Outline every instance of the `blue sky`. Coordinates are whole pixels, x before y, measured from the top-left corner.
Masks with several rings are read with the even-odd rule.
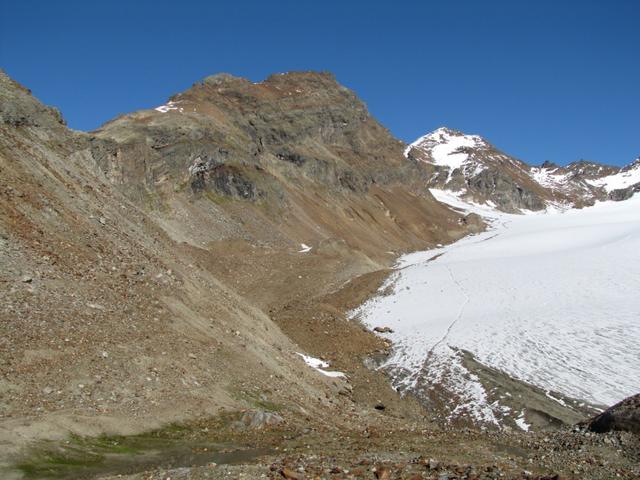
[[[60,107],[71,128],[90,130],[121,113],[154,106],[211,73],[227,72],[257,81],[272,73],[293,70],[330,70],[367,103],[371,112],[397,136],[407,142],[442,125],[482,135],[506,151],[534,165],[548,159],[563,164],[581,158],[616,164],[628,163],[640,154],[640,2],[635,0],[583,1],[332,1],[161,1],[0,1],[0,66],[46,103]]]

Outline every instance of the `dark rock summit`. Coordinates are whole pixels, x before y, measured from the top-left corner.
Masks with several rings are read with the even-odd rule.
[[[339,84],[331,73],[294,72],[274,75],[259,83],[225,74],[213,75],[174,96],[163,106],[118,117],[93,133],[93,155],[104,174],[131,199],[154,208],[188,211],[215,224],[225,223],[227,227],[208,230],[207,240],[229,240],[229,234],[255,224],[256,214],[261,217],[261,229],[250,228],[252,238],[269,243],[282,235],[282,228],[302,242],[311,230],[324,239],[347,236],[351,245],[374,255],[390,249],[383,246],[392,240],[410,248],[424,242],[431,234],[434,216],[452,214],[435,201],[424,187],[428,174],[419,162],[406,160],[402,154],[403,145],[372,117],[365,106],[352,91]],[[202,212],[212,208],[219,213],[214,218]],[[448,231],[460,230],[452,217]],[[192,238],[188,242],[198,245],[203,240]],[[245,206],[242,210],[234,207],[237,200]]]

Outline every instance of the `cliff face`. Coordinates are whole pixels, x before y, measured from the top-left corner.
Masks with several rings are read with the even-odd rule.
[[[351,390],[345,380],[327,378],[305,365],[296,351],[325,357],[349,374],[349,380],[365,403],[376,397],[391,403],[396,396],[379,374],[361,369],[361,357],[385,346],[353,323],[343,321],[341,306],[361,297],[336,294],[350,278],[387,266],[398,252],[444,242],[469,231],[462,218],[419,190],[422,174],[419,165],[403,159],[402,146],[368,114],[362,102],[328,75],[303,73],[275,76],[259,84],[222,75],[206,79],[161,108],[124,115],[91,134],[67,130],[58,111],[44,106],[4,74],[0,72],[0,298],[0,390],[1,440],[7,454],[18,443],[37,437],[61,435],[70,424],[78,433],[148,429],[163,422],[255,407],[258,403],[278,404],[284,418],[293,418],[302,408],[321,417],[348,410],[352,400],[335,392]],[[321,299],[332,292],[337,300],[320,308]],[[378,374],[376,395],[367,394]]]

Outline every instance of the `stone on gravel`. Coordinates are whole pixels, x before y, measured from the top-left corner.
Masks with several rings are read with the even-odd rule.
[[[300,473],[294,471],[287,467],[284,467],[280,472],[283,477],[288,480],[302,480],[304,477],[304,475]]]
[[[260,410],[251,410],[244,413],[239,421],[234,423],[234,427],[239,430],[250,429],[261,429],[268,426],[276,425],[281,423],[285,420],[277,413]]]
[[[373,330],[378,333],[393,333],[393,331],[390,327],[386,326],[377,326],[379,327],[375,327]]]
[[[392,478],[391,475],[391,471],[388,467],[382,466],[378,466],[374,468],[374,474],[377,480],[389,480]]]

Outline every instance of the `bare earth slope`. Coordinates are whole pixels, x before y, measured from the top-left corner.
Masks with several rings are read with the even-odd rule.
[[[468,230],[460,215],[401,182],[417,175],[417,168],[403,162],[400,145],[366,113],[364,106],[326,74],[297,74],[275,78],[265,94],[269,100],[264,107],[255,106],[264,87],[225,77],[207,80],[184,96],[202,97],[206,114],[180,115],[149,110],[113,122],[95,136],[66,129],[58,112],[42,105],[25,89],[0,73],[0,255],[0,357],[0,440],[7,455],[36,438],[61,437],[67,433],[134,432],[175,421],[268,403],[284,405],[284,410],[330,412],[331,405],[348,401],[334,392],[346,388],[346,381],[326,378],[304,364],[296,346],[270,317],[299,298],[327,294],[353,276],[382,268],[396,252],[458,238]],[[277,157],[270,148],[262,154],[252,151],[268,140],[251,140],[245,109],[253,109],[256,124],[262,114],[264,130],[299,139],[288,155],[313,155],[313,159],[299,165]],[[307,88],[308,103],[319,105],[306,126],[292,120],[289,108],[278,107],[278,101],[291,102],[289,93],[277,93],[284,88]],[[381,342],[352,326],[363,338],[364,350],[380,348]],[[225,96],[219,92],[219,82],[239,84]],[[346,133],[331,133],[345,122],[355,123]],[[302,241],[313,247],[310,253],[299,253]],[[335,110],[323,107],[335,95]],[[259,91],[245,99],[246,89]],[[120,128],[128,122],[129,134]]]
[[[2,98],[0,149],[2,200],[0,204],[1,293],[0,353],[2,360],[0,411],[2,418],[0,438],[5,452],[34,437],[60,436],[70,429],[80,432],[134,431],[167,422],[249,405],[257,391],[278,390],[287,398],[318,398],[330,385],[305,369],[291,342],[262,310],[220,280],[202,249],[192,249],[170,238],[142,208],[117,191],[99,169],[91,150],[98,145],[89,136],[72,132],[62,125],[56,112],[42,107],[29,93],[3,75],[0,79]]]

